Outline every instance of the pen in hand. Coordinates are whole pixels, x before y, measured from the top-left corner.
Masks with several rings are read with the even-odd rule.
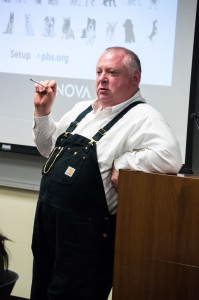
[[[30,77],[30,81],[31,81],[40,85],[41,86],[46,87],[44,85],[36,81],[31,78]]]
[[[35,80],[31,78],[30,77],[30,81],[31,81],[45,88],[44,89],[43,91],[37,91],[37,93],[44,94],[48,93],[47,92],[48,86],[46,86]],[[56,85],[53,86],[55,87],[51,87],[52,91],[56,94]]]

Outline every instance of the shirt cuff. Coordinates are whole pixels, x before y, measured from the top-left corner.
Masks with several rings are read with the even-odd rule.
[[[33,123],[33,129],[39,128],[41,126],[42,128],[44,124],[45,125],[49,124],[48,127],[51,124],[52,120],[52,118],[50,114],[46,116],[38,117],[34,116]]]
[[[125,152],[124,154],[119,157],[118,158],[114,160],[114,166],[117,171],[119,171],[119,169],[129,169],[129,164],[127,159],[126,158]]]

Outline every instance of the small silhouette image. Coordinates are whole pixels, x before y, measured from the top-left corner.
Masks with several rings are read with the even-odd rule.
[[[123,25],[125,29],[125,43],[129,43],[134,42],[135,44],[135,39],[133,25],[132,21],[130,19],[126,19],[124,24]]]
[[[157,20],[156,18],[153,22],[152,26],[152,30],[149,36],[147,37],[151,40],[152,42],[152,40],[157,34]]]
[[[48,4],[54,5],[58,5],[58,0],[48,0]]]
[[[115,0],[103,0],[103,1],[102,5],[107,6],[108,3],[109,7],[111,7],[113,3],[113,6],[117,7],[116,6]]]
[[[67,18],[63,18],[62,34],[62,38],[64,38],[68,40],[69,39],[74,39],[74,33],[71,27],[71,18],[69,17]]]
[[[25,14],[25,35],[29,36],[33,36],[34,34],[32,24],[30,18],[30,14]]]
[[[26,0],[15,0],[17,4],[18,3],[26,3],[28,1]]]
[[[91,44],[93,44],[95,40],[96,24],[96,20],[91,18],[88,18],[87,21],[86,29],[85,27],[82,32],[81,38],[85,38],[87,42],[87,44],[93,45]]]
[[[13,34],[14,19],[14,13],[12,12],[13,13],[10,12],[9,20],[7,26],[6,31],[5,29],[4,33],[9,34]]]
[[[74,6],[81,6],[81,0],[71,0],[71,5]]]
[[[95,0],[86,0],[85,2],[85,6],[92,5],[90,6],[94,6]]]
[[[159,1],[160,0],[150,0],[150,7],[148,8],[153,9],[157,9],[157,8]]]
[[[116,28],[117,22],[107,22],[106,35],[106,41],[110,42],[113,41],[114,41],[115,32]]]
[[[55,20],[54,17],[46,16],[44,19],[44,28],[43,35],[47,37],[53,37],[55,36],[55,32],[54,28],[55,24]]]
[[[131,5],[137,5],[137,3],[140,7],[141,5],[141,1],[139,0],[128,0],[128,3],[126,4]]]

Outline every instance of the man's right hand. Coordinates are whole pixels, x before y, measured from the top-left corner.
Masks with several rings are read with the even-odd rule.
[[[50,80],[52,81],[46,80],[41,82],[42,85],[40,85],[36,83],[35,85],[34,104],[35,108],[34,115],[38,117],[45,116],[49,114],[56,95],[57,89],[57,84],[55,80]]]

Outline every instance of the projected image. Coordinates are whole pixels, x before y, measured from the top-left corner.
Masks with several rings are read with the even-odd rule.
[[[126,47],[136,52],[141,60],[143,69],[142,84],[171,85],[172,81],[173,57],[177,8],[177,0],[67,0],[1,0],[0,9],[2,13],[0,21],[0,39],[1,45],[0,72],[6,73],[39,75],[45,77],[49,76],[80,79],[95,79],[95,66],[98,58],[105,48],[118,45]]]

